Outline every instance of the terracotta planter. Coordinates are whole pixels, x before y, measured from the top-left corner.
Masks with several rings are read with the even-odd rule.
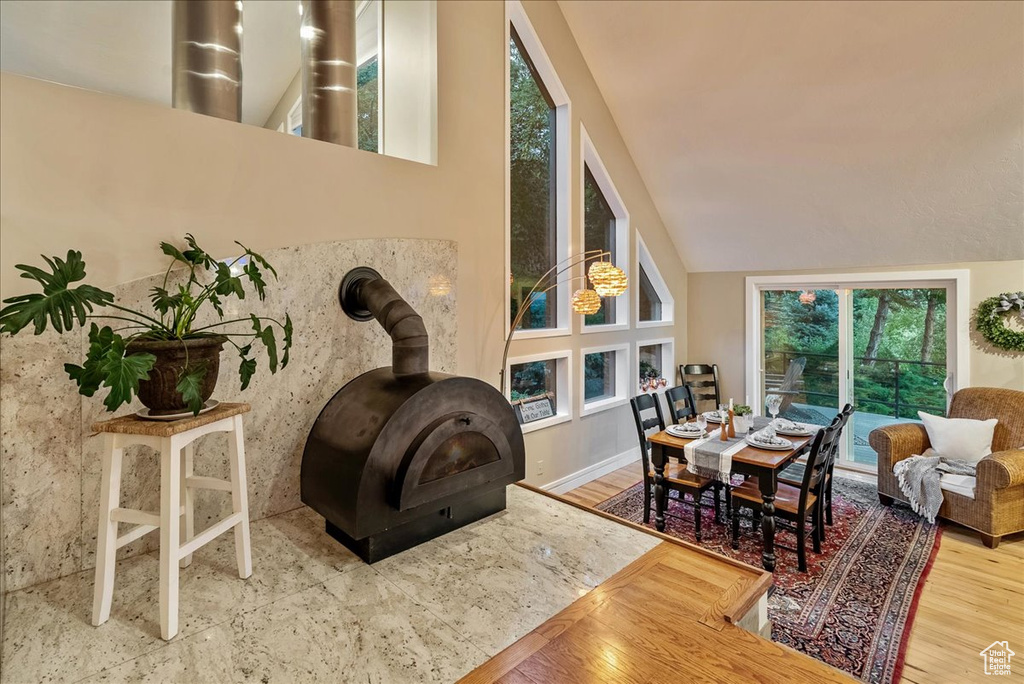
[[[128,345],[127,353],[144,352],[156,355],[156,361],[147,381],[140,381],[138,399],[155,415],[164,415],[184,412],[190,410],[176,388],[181,371],[188,365],[205,364],[207,371],[202,383],[201,395],[204,402],[209,399],[216,387],[221,349],[227,338],[219,335],[193,339],[165,341],[135,340]]]

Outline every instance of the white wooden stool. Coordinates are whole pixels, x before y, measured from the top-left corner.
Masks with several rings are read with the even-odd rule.
[[[92,624],[98,626],[108,620],[111,608],[117,549],[156,529],[160,528],[160,605],[162,638],[166,640],[173,638],[178,630],[178,570],[190,564],[192,553],[229,529],[234,529],[239,578],[248,578],[252,572],[242,415],[251,409],[246,403],[223,403],[208,413],[171,422],[148,421],[129,415],[93,424],[92,430],[106,434],[100,502],[93,613]],[[122,462],[124,447],[140,443],[159,451],[161,456],[160,509],[159,513],[119,507]],[[212,432],[228,432],[230,481],[193,475],[193,441]],[[194,489],[209,489],[232,492],[232,514],[194,537],[193,516]],[[119,522],[135,524],[124,535],[118,536]]]

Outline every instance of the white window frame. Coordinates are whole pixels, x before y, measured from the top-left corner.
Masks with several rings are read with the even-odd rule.
[[[504,80],[505,118],[505,259],[504,292],[505,326],[511,325],[511,240],[510,125],[509,60],[508,47],[513,26],[555,105],[556,166],[555,170],[556,196],[556,257],[559,262],[567,261],[571,254],[570,234],[571,218],[571,164],[570,160],[571,142],[571,102],[540,40],[519,0],[506,0]],[[553,291],[557,304],[557,327],[531,330],[517,330],[513,332],[513,340],[566,336],[571,335],[570,298],[571,288],[568,279],[569,271],[560,278],[561,283]]]
[[[512,358],[508,360],[505,371],[505,376],[508,380],[507,384],[506,399],[511,402],[512,366],[525,363],[556,360],[556,377],[555,388],[556,398],[555,415],[547,418],[521,425],[522,432],[525,434],[567,422],[572,421],[573,399],[573,385],[571,381],[572,361],[572,350],[562,350]]]
[[[629,343],[585,348],[580,350],[579,369],[579,394],[580,398],[579,413],[580,417],[591,415],[627,404],[630,395],[628,391],[629,383],[629,374],[631,366],[629,362]],[[614,392],[613,396],[591,401],[586,401],[586,380],[585,363],[587,354],[613,352],[615,356],[615,365]]]
[[[761,291],[766,290],[834,289],[840,292],[856,289],[909,288],[948,288],[947,292],[955,298],[955,305],[946,308],[948,360],[945,388],[950,398],[959,388],[970,387],[970,272],[966,268],[949,270],[767,276],[748,276],[745,280],[746,335],[745,388],[755,415],[763,414],[764,399],[761,379],[763,348]],[[852,394],[853,349],[849,343],[852,334],[852,303],[845,302],[841,293],[838,325],[840,330],[838,354],[841,368],[847,372],[840,372],[838,394],[840,404],[845,403]],[[873,471],[874,467],[855,464],[848,458],[845,439],[838,466]]]
[[[585,222],[586,218],[585,197],[585,169],[589,169],[615,218],[615,257],[612,262],[629,276],[629,213],[594,145],[582,121],[580,127],[580,157],[579,178],[580,216],[578,222],[578,243],[580,252],[585,250]],[[596,325],[586,325],[584,315],[577,315],[582,333],[592,333],[625,330],[629,330],[629,295],[627,291],[615,298],[615,322]],[[585,276],[589,263],[584,266],[580,275]],[[577,281],[578,287],[583,287],[582,281]]]
[[[638,229],[636,233],[636,281],[634,287],[634,303],[636,314],[636,325],[637,329],[674,326],[674,299]],[[640,321],[640,306],[639,301],[640,285],[639,280],[641,267],[643,268],[658,295],[661,300],[662,310],[662,319],[647,321]]]
[[[671,337],[636,341],[632,367],[633,373],[630,379],[636,394],[641,394],[639,383],[639,374],[640,352],[641,347],[660,345],[663,347],[662,354],[662,372],[667,381],[666,387],[657,389],[655,393],[662,394],[668,389],[676,385],[677,370],[674,351],[675,339]]]

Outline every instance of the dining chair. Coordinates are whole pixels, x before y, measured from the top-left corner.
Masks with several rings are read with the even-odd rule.
[[[655,481],[655,474],[650,461],[650,446],[648,438],[652,433],[663,431],[666,427],[660,403],[655,393],[639,395],[631,398],[630,402],[636,425],[643,469],[644,497],[644,523],[649,523],[652,501],[652,492]],[[700,512],[701,500],[705,492],[711,490],[714,494],[714,506],[716,520],[720,518],[720,512],[715,480],[698,476],[686,470],[683,464],[669,462],[665,464],[664,475],[665,497],[672,489],[678,493],[678,502],[694,506],[695,539],[701,541],[701,517]],[[685,500],[685,494],[691,495],[692,503]]]
[[[822,530],[824,522],[823,511],[823,501],[827,475],[836,451],[841,425],[841,415],[835,418],[829,426],[820,429],[814,436],[803,477],[799,487],[779,481],[774,504],[776,524],[780,528],[795,532],[797,539],[796,549],[799,571],[807,572],[806,553],[806,537],[809,525],[815,553],[821,553]],[[763,502],[756,477],[752,478],[732,489],[732,547],[738,549],[739,535],[739,508],[748,508],[756,513],[761,511]],[[776,546],[792,550],[776,542]]]
[[[825,523],[829,526],[833,525],[832,500],[832,488],[834,464],[838,457],[838,452],[843,432],[850,418],[854,412],[854,407],[848,402],[836,417],[840,420],[839,435],[833,445],[834,452],[830,466],[826,475],[824,508],[825,514]],[[780,472],[778,480],[794,486],[800,486],[804,475],[805,463],[803,459],[792,463]],[[825,538],[825,531],[823,527],[822,532],[822,542]]]
[[[677,424],[685,422],[692,418],[696,418],[697,413],[693,396],[692,391],[687,385],[679,385],[666,390],[665,395],[668,404],[669,412],[672,422]]]
[[[679,367],[682,384],[691,389],[695,410],[700,411],[705,409],[698,408],[700,403],[713,401],[713,406],[709,410],[717,410],[721,404],[718,365],[714,364],[686,364]]]

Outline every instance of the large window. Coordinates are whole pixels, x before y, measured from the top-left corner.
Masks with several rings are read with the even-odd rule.
[[[628,343],[614,346],[583,349],[581,352],[582,366],[581,376],[583,397],[581,415],[585,416],[606,409],[624,404],[627,400],[631,386],[628,380]]]
[[[571,420],[572,393],[569,379],[571,352],[561,351],[552,353],[511,359],[508,363],[507,370],[510,391],[509,399],[514,403],[545,396],[550,397],[553,415],[522,424],[524,433],[545,427]]]
[[[617,219],[593,175],[589,167],[584,165],[584,245],[586,251],[601,250],[612,253],[609,261],[616,262],[616,231]],[[608,325],[616,322],[616,297],[602,298],[602,307],[597,313],[586,315],[584,325]]]
[[[636,375],[637,391],[644,392],[659,392],[675,384],[676,370],[674,363],[674,340],[669,338],[637,342],[637,360]]]
[[[514,321],[531,290],[539,280],[558,260],[555,154],[556,119],[554,103],[530,59],[516,31],[512,28],[509,48],[510,140],[511,316]],[[519,325],[523,329],[558,328],[558,298],[553,291],[539,295],[533,302]]]
[[[674,317],[674,302],[669,289],[642,238],[637,232],[637,269],[638,275],[636,288],[637,326],[642,328],[655,326],[672,325]]]
[[[966,271],[920,271],[900,273],[807,275],[803,276],[753,276],[747,278],[748,344],[753,353],[748,356],[747,391],[751,393],[751,405],[758,414],[775,407],[781,417],[824,426],[844,404],[851,403],[856,411],[843,435],[838,465],[874,471],[878,459],[868,440],[871,430],[895,423],[917,420],[918,410],[943,416],[951,395],[958,387],[969,386],[968,341],[959,324],[970,318],[966,289],[969,277]]]

